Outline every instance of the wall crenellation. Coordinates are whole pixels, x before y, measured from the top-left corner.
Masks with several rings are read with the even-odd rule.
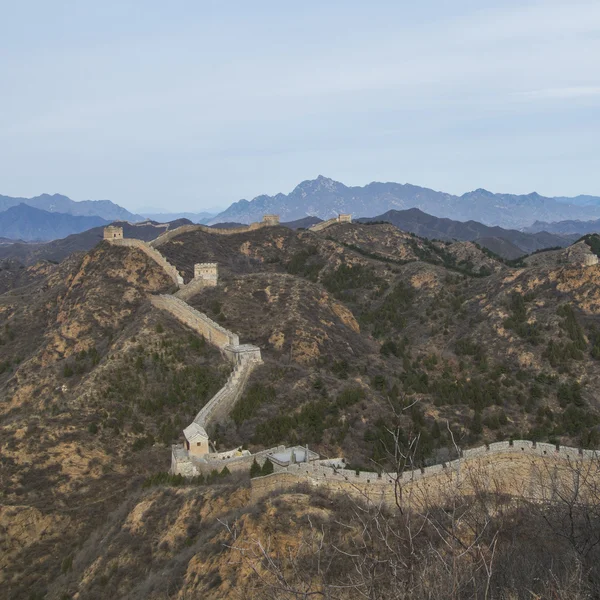
[[[515,440],[495,443],[463,451],[460,459],[415,470],[403,472],[399,477],[396,473],[382,473],[347,470],[316,463],[291,465],[279,472],[252,479],[252,496],[256,499],[277,489],[282,489],[304,482],[316,487],[324,487],[335,492],[343,492],[357,497],[396,502],[396,485],[409,488],[422,481],[427,487],[427,482],[441,476],[452,479],[458,477],[461,471],[486,459],[506,459],[508,466],[504,471],[509,475],[516,470],[518,461],[527,457],[537,459],[558,459],[567,463],[600,458],[600,450],[586,450],[524,440]]]

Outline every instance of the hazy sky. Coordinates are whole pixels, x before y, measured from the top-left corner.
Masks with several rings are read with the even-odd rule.
[[[456,193],[482,187],[496,191],[555,195],[600,194],[600,1],[525,0],[317,1],[244,1],[0,0],[0,194],[25,196],[61,192],[77,200],[108,198],[132,210],[149,205],[170,210],[200,210],[265,193],[289,192],[298,182],[322,174],[352,185],[362,185],[374,180],[408,182]]]

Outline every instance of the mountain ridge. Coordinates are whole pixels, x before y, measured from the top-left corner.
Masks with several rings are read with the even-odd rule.
[[[12,206],[0,214],[0,237],[25,241],[49,241],[62,238],[68,235],[85,231],[95,227],[107,225],[110,221],[97,216],[77,216],[66,213],[56,213],[43,210],[22,203],[16,206]]]
[[[535,220],[556,221],[568,218],[577,218],[584,220],[600,217],[600,205],[595,207],[588,196],[589,204],[584,206],[566,202],[564,198],[557,199],[543,196],[536,192],[523,195],[496,193],[480,188],[463,194],[459,196],[407,183],[383,182],[372,182],[362,186],[349,186],[320,174],[315,180],[303,180],[288,194],[260,195],[251,200],[243,199],[233,203],[229,208],[215,216],[209,224],[226,221],[246,223],[260,220],[265,213],[277,213],[283,221],[294,221],[311,215],[326,220],[341,212],[368,217],[372,217],[390,210],[402,210],[416,208],[440,218],[450,218],[460,221],[474,220],[489,226],[518,229],[531,225]]]
[[[43,193],[41,195],[29,198],[0,195],[0,211],[5,211],[11,207],[23,204],[52,213],[63,213],[75,216],[98,216],[108,221],[117,220],[122,220],[135,222],[144,220],[143,216],[133,213],[109,200],[91,200],[75,201],[64,195]]]
[[[390,223],[401,230],[431,239],[470,241],[475,241],[504,258],[512,259],[547,248],[556,247],[566,247],[577,239],[577,235],[562,235],[550,233],[543,231],[529,233],[511,229],[507,229],[496,226],[491,227],[473,220],[464,222],[446,218],[439,218],[424,212],[417,208],[413,208],[403,211],[392,210],[371,218],[358,218],[358,222],[365,223],[382,221]]]

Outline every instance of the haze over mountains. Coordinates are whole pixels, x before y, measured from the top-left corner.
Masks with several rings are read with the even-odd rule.
[[[546,198],[534,192],[527,195],[497,194],[481,189],[458,196],[408,184],[374,182],[362,187],[350,187],[326,177],[320,176],[316,179],[302,182],[290,194],[261,195],[250,201],[240,200],[215,217],[210,223],[225,222],[249,223],[261,219],[264,213],[275,213],[281,216],[282,221],[292,221],[308,216],[316,216],[322,219],[329,219],[340,213],[351,213],[356,217],[372,217],[389,211],[417,208],[429,214],[464,221],[474,220],[487,225],[518,229],[529,226],[536,221],[558,221],[568,219],[590,220],[600,218],[600,198],[585,196],[586,206],[580,206],[581,196],[570,202],[565,198]]]
[[[213,225],[227,223],[245,224],[261,220],[265,213],[279,214],[282,222],[292,227],[306,227],[320,219],[327,219],[340,213],[351,213],[354,219],[374,219],[387,221],[406,231],[432,238],[476,241],[506,258],[514,258],[543,248],[567,245],[580,235],[600,230],[600,197],[588,196],[546,198],[536,193],[524,195],[497,194],[481,189],[458,196],[408,184],[374,182],[363,187],[350,187],[320,175],[317,179],[301,182],[290,194],[262,195],[250,201],[240,200],[218,214],[207,212],[166,212],[154,207],[152,213],[136,214],[108,200],[76,202],[61,194],[44,194],[30,199],[0,196],[0,237],[28,242],[57,240],[114,221],[141,222],[148,219],[162,223],[185,219],[190,222]]]
[[[42,195],[30,198],[13,197],[0,195],[0,211],[6,211],[8,208],[22,204],[28,205],[39,209],[54,213],[63,213],[78,216],[95,216],[100,217],[106,220],[126,220],[134,222],[144,220],[142,216],[134,214],[109,200],[93,200],[75,201],[61,194],[40,194]]]
[[[83,232],[92,228],[106,225],[112,221],[96,216],[76,216],[71,214],[41,210],[25,204],[20,204],[12,207],[0,214],[0,236],[14,240],[33,241],[42,241],[63,238],[71,234]]]

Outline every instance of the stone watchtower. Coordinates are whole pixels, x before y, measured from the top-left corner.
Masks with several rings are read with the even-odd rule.
[[[204,281],[207,285],[212,286],[216,286],[218,281],[218,263],[195,263],[194,266],[194,280],[200,280]]]
[[[123,228],[116,226],[108,226],[104,228],[103,239],[107,240],[118,239],[123,239]]]
[[[276,226],[280,224],[280,216],[275,214],[267,214],[263,216],[263,223],[270,226]]]
[[[350,214],[339,214],[337,220],[341,223],[351,223],[352,221],[352,215]]]

